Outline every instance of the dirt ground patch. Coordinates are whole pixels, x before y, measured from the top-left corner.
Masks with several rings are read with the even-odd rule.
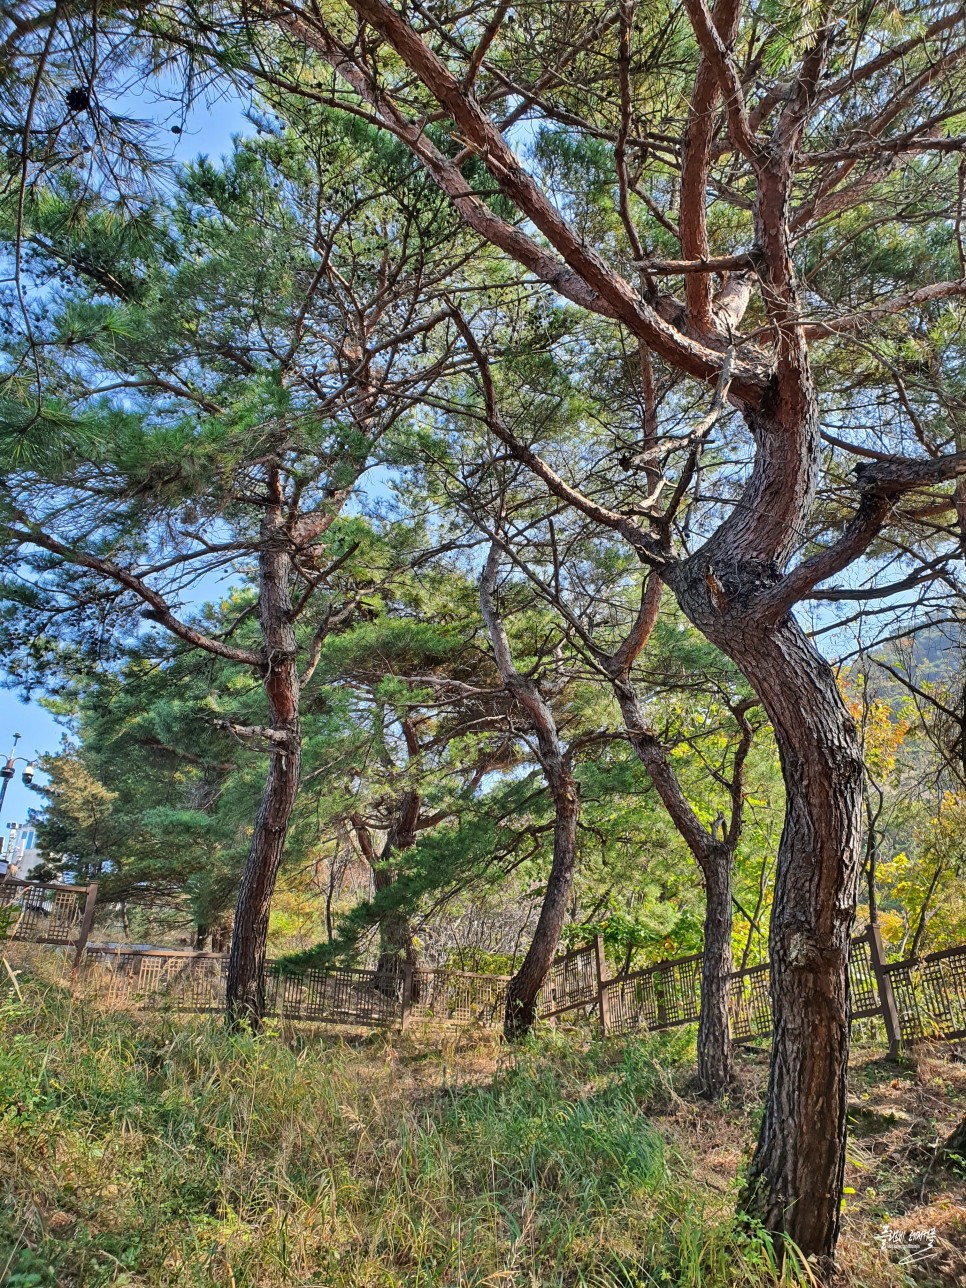
[[[923,1049],[893,1062],[883,1058],[881,1050],[857,1049],[852,1055],[849,1096],[849,1143],[837,1282],[844,1288],[881,1288],[912,1284],[938,1288],[966,1288],[966,1171],[957,1171],[944,1164],[939,1147],[966,1112],[966,1059],[948,1048]],[[685,1095],[650,1111],[669,1141],[693,1165],[696,1187],[707,1187],[732,1200],[738,1178],[750,1158],[767,1078],[768,1058],[765,1052],[742,1052],[738,1058],[738,1086],[723,1106],[710,1106]]]

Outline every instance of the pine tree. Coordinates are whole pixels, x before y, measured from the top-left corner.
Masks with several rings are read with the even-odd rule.
[[[17,576],[6,581],[10,651],[34,657],[48,636],[63,633],[96,652],[100,633],[138,630],[138,613],[187,644],[259,677],[267,707],[263,722],[228,726],[268,754],[268,768],[235,912],[227,997],[230,1018],[257,1024],[264,1010],[264,968],[269,907],[301,774],[300,693],[313,674],[325,638],[363,609],[396,557],[367,546],[367,534],[342,512],[368,469],[409,448],[408,407],[447,366],[447,345],[432,338],[445,314],[426,296],[424,277],[462,254],[438,205],[405,154],[358,129],[345,133],[318,116],[325,143],[312,150],[266,123],[264,140],[241,144],[223,170],[201,159],[183,178],[170,217],[158,206],[117,233],[116,218],[100,201],[77,202],[63,185],[33,193],[20,230],[38,286],[34,324],[9,338],[2,441],[8,480],[0,516],[8,566],[32,569],[29,592]],[[238,566],[252,570],[255,599],[213,633],[191,611],[192,587]],[[28,361],[41,332],[45,340],[39,407]],[[251,644],[239,642],[239,627],[249,621],[259,624]]]

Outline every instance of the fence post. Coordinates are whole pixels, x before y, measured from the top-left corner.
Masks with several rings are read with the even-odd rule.
[[[607,993],[605,988],[606,978],[606,962],[603,937],[598,933],[594,939],[594,951],[597,986],[598,1020],[599,1031],[602,1038],[607,1036],[609,1021],[609,1009]]]
[[[403,968],[401,1010],[401,1031],[405,1031],[409,1025],[411,1017],[413,994],[413,985],[414,969],[411,963],[406,961]]]
[[[657,1017],[656,1029],[662,1029],[667,1027],[668,1016],[667,997],[667,987],[668,971],[656,969],[653,976]],[[659,968],[667,963],[663,962],[658,964]]]
[[[886,968],[885,956],[878,924],[872,923],[868,926],[867,935],[870,947],[871,963],[877,986],[881,1011],[885,1026],[889,1045],[887,1057],[891,1059],[897,1056],[901,1042],[901,1028],[891,979]]]
[[[98,882],[93,882],[88,885],[86,893],[85,904],[81,919],[72,971],[72,978],[76,978],[79,967],[92,927],[98,887]]]

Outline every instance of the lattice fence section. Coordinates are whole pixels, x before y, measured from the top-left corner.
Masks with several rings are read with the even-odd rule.
[[[96,989],[109,1004],[150,1009],[161,1007],[196,1013],[224,1010],[227,961],[221,956],[133,952],[129,953],[89,949],[85,957],[83,979],[86,984]]]
[[[378,1026],[398,1024],[402,1017],[403,982],[401,976],[351,968],[330,971],[308,970],[297,976],[282,975],[273,969],[269,972],[267,992],[268,1012],[280,1019],[340,1023],[349,1025]]]
[[[924,1023],[920,1003],[920,988],[921,982],[918,971],[909,963],[903,962],[886,967],[892,987],[899,1019],[900,1030],[903,1042],[912,1042],[923,1039],[928,1036]]]
[[[162,952],[107,953],[94,949],[87,953],[84,978],[113,1005],[133,1005],[142,1009],[167,1008],[194,1012],[223,1011],[228,959],[218,955],[167,954]],[[402,1006],[402,980],[370,971],[343,969],[327,972],[310,970],[299,976],[281,975],[270,962],[266,977],[266,1014],[287,1020],[317,1021],[372,1026],[399,1024]]]
[[[0,881],[0,938],[59,944],[72,944],[77,938],[80,928],[86,893],[86,888],[28,882],[6,878]]]
[[[657,1010],[652,981],[650,975],[635,975],[604,982],[603,993],[606,1019],[605,1028],[607,1034],[625,1034],[648,1024],[648,1016],[656,1017]]]
[[[606,981],[603,986],[605,1005],[605,1030],[609,1033],[625,1033],[637,1028],[659,1030],[697,1021],[700,1013],[701,954],[645,969],[627,977]],[[766,1036],[771,1032],[770,969],[766,963],[732,975],[729,1000],[732,1036],[737,1041]],[[853,1014],[856,1018],[881,1014],[878,989],[868,937],[862,936],[853,941],[850,963]]]
[[[637,1028],[662,1029],[697,1021],[700,1003],[702,959],[700,954],[653,966],[629,976],[604,982],[602,989],[606,1033],[625,1033]]]
[[[933,1039],[952,1040],[966,1036],[966,947],[958,947],[929,955],[917,962],[907,961],[888,966],[886,970],[894,992],[902,1037],[905,1042]]]
[[[878,986],[872,960],[872,947],[867,936],[863,935],[853,940],[851,944],[849,964],[850,982],[850,1000],[852,1018],[865,1018],[881,1014],[881,1005]]]
[[[503,1020],[509,977],[492,976],[438,969],[415,971],[413,981],[411,1015],[414,1019],[445,1023],[501,1027]]]
[[[732,1038],[739,1041],[767,1035],[771,1030],[770,981],[770,966],[766,963],[732,975],[729,1001]]]
[[[595,947],[591,945],[570,952],[554,960],[540,993],[538,1011],[541,1018],[549,1018],[572,1008],[596,1003],[598,996],[598,979]]]

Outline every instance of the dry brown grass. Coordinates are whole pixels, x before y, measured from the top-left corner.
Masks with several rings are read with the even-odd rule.
[[[692,1049],[686,1032],[601,1045],[581,1026],[546,1034],[521,1052],[509,1052],[490,1034],[417,1031],[402,1036],[281,1030],[258,1039],[229,1037],[215,1021],[109,1012],[24,972],[20,997],[0,983],[0,1282],[12,1288],[310,1288],[435,1288],[574,1288],[755,1287],[795,1281],[792,1269],[779,1273],[768,1241],[736,1231],[731,1215],[754,1136],[768,1067],[765,1053],[742,1054],[736,1089],[722,1105],[708,1105],[690,1095]],[[937,1051],[891,1065],[876,1051],[858,1050],[852,1063],[850,1156],[839,1277],[842,1288],[923,1288],[966,1284],[966,1183],[943,1166],[936,1147],[966,1110],[966,1066]],[[885,1222],[896,1232],[936,1229],[936,1248],[918,1265],[904,1266],[875,1239]]]

